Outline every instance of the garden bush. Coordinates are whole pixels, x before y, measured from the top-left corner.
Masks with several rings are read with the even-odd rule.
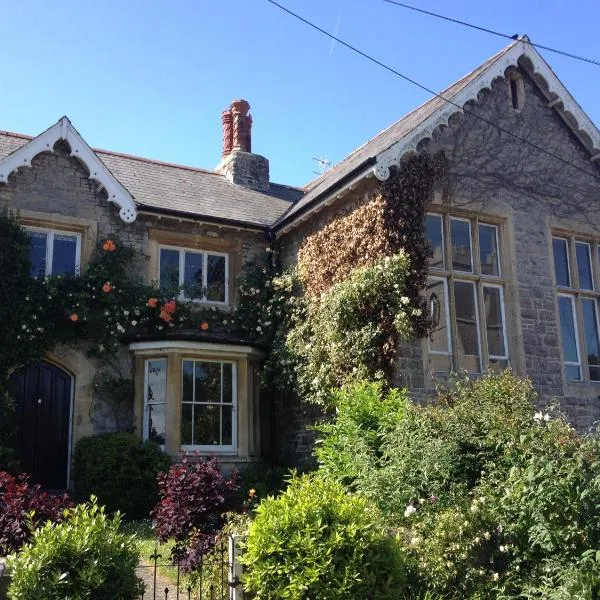
[[[158,446],[150,441],[142,442],[137,436],[127,433],[109,433],[80,439],[75,447],[73,475],[77,497],[81,500],[87,500],[93,493],[109,512],[120,511],[128,519],[139,519],[148,518],[150,511],[157,501],[158,497],[157,475],[161,472],[168,470],[172,462],[169,456],[162,452]]]
[[[245,552],[242,559],[246,567],[244,586],[259,600],[271,600],[276,598],[333,600],[353,598],[380,600],[398,600],[407,589],[407,577],[398,547],[388,535],[376,507],[359,496],[348,495],[341,485],[320,477],[307,475],[292,479],[286,491],[277,498],[271,496],[262,501],[249,528]]]
[[[65,520],[58,524],[48,523],[35,532],[32,539],[18,554],[11,557],[8,564],[12,579],[9,589],[9,599],[14,600],[62,600],[66,599],[81,600],[88,598],[96,600],[137,600],[143,591],[143,583],[134,573],[140,556],[134,538],[121,533],[119,529],[121,517],[119,513],[109,518],[93,498],[90,503],[79,505],[66,511]]]
[[[223,523],[222,514],[231,508],[234,503],[237,488],[236,473],[227,478],[220,470],[216,459],[199,460],[190,460],[184,457],[179,463],[172,465],[168,472],[158,476],[159,502],[152,512],[153,523],[159,540],[163,542],[171,539],[175,541],[172,551],[172,558],[180,562],[185,571],[192,570],[199,565],[203,557],[214,545],[218,533]]]
[[[316,451],[322,473],[343,484],[348,492],[357,492],[378,504],[389,527],[395,530],[420,595],[427,593],[448,599],[497,600],[520,598],[593,600],[600,596],[600,440],[598,432],[582,437],[565,421],[556,408],[535,409],[535,396],[530,382],[506,371],[501,374],[489,374],[475,380],[458,379],[429,406],[389,403],[397,392],[385,392],[379,384],[367,383],[348,386],[332,395],[337,412],[336,420],[319,428],[323,439]]]
[[[5,555],[18,551],[21,547],[30,537],[34,529],[48,520],[55,522],[62,520],[63,510],[73,505],[67,495],[54,495],[41,491],[39,484],[31,484],[27,475],[23,474],[15,476],[0,470],[0,556]]]

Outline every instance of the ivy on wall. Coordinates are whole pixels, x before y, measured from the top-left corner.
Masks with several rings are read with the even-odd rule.
[[[287,302],[295,302],[295,309],[288,308],[285,335],[279,334],[280,344],[273,346],[271,360],[275,364],[271,369],[279,373],[278,388],[296,389],[303,398],[321,403],[325,401],[331,388],[340,386],[351,378],[379,379],[389,384],[398,341],[426,335],[430,325],[424,299],[419,294],[426,284],[429,250],[424,231],[426,205],[433,193],[434,187],[442,183],[446,172],[446,160],[442,153],[432,156],[424,153],[408,158],[365,202],[334,218],[322,228],[306,238],[299,251],[297,274],[306,297],[302,301],[288,289]]]

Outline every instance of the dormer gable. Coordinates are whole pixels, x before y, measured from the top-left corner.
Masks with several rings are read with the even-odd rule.
[[[57,142],[62,140],[68,144],[71,156],[76,158],[89,170],[89,179],[95,180],[101,188],[105,190],[108,201],[114,203],[120,208],[119,213],[120,219],[126,223],[133,223],[137,216],[137,210],[136,203],[132,195],[114,176],[97,155],[84,140],[67,117],[63,116],[57,123],[10,154],[0,160],[0,183],[6,183],[10,174],[18,168],[31,167],[33,158],[43,152],[54,152],[54,147]]]

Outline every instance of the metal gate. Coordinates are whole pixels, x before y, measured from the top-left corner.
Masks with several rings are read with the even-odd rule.
[[[171,561],[168,556],[162,556],[156,549],[152,555],[142,558],[138,567],[136,573],[143,581],[145,589],[139,600],[243,600],[244,596],[240,582],[240,566],[237,560],[238,553],[237,544],[237,539],[232,537],[225,537],[220,539],[215,548],[203,558],[201,565],[192,579],[184,574],[180,563]]]

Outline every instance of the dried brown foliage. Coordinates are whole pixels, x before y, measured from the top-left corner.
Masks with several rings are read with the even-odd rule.
[[[318,297],[336,283],[345,279],[354,268],[372,265],[377,259],[393,254],[386,216],[386,201],[378,192],[374,197],[348,214],[336,217],[320,230],[307,237],[299,250],[298,261],[299,275],[308,298]]]

